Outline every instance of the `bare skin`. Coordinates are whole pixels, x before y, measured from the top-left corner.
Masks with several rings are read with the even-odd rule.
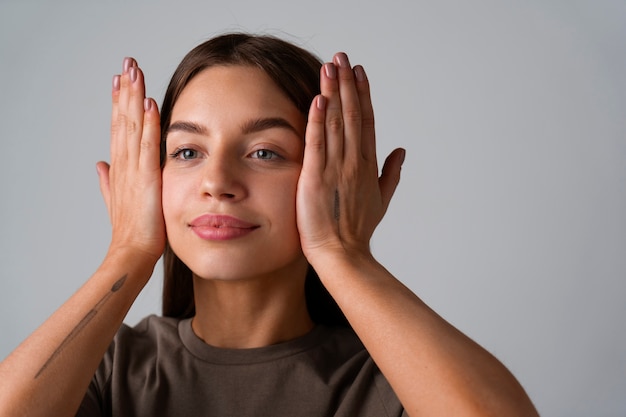
[[[301,249],[296,220],[295,198],[304,149],[305,118],[264,72],[252,67],[223,67],[217,66],[203,71],[191,80],[174,105],[166,140],[166,159],[163,169],[163,209],[170,246],[194,273],[194,292],[197,313],[192,323],[195,333],[210,345],[235,348],[264,346],[295,338],[310,331],[313,324],[308,314],[304,297],[304,279],[308,266]],[[201,238],[190,225],[201,216],[230,216],[255,226],[254,230],[242,237],[221,239]],[[221,227],[225,234],[238,232],[238,228]]]
[[[151,275],[154,267],[164,249],[165,235],[161,204],[161,172],[159,164],[159,114],[154,99],[145,99],[143,75],[133,59],[125,59],[122,75],[114,77],[112,93],[111,166],[101,161],[97,166],[101,188],[112,224],[112,239],[107,253],[100,267],[84,285],[0,364],[0,416],[73,416],[102,357],[135,299]]]
[[[397,394],[410,416],[536,416],[537,412],[518,382],[499,361],[436,314],[374,259],[369,249],[370,238],[385,213],[399,180],[404,151],[397,149],[387,157],[380,178],[376,161],[374,119],[367,78],[361,66],[352,68],[345,53],[335,55],[333,63],[327,63],[321,71],[321,91],[324,99],[316,99],[311,107],[307,131],[305,156],[297,194],[298,227],[304,253]]]
[[[258,165],[254,151],[242,153],[228,143],[242,135],[233,130],[241,121],[210,125],[214,134],[182,140],[198,147],[200,157],[177,171],[160,170],[158,110],[152,99],[144,100],[143,76],[133,59],[125,61],[122,75],[114,79],[111,155],[111,167],[99,162],[100,185],[114,227],[110,249],[100,268],[80,290],[0,364],[0,416],[74,416],[97,365],[138,293],[147,281],[165,245],[165,224],[170,237],[181,231],[177,246],[183,256],[188,252],[194,273],[198,312],[192,327],[207,343],[231,347],[249,347],[277,343],[304,333],[313,326],[303,306],[303,284],[306,261],[312,264],[411,416],[537,416],[536,410],[517,381],[499,361],[436,314],[374,259],[369,249],[369,240],[386,210],[399,180],[405,151],[397,149],[388,156],[380,176],[376,161],[374,121],[367,77],[361,66],[352,67],[342,52],[321,69],[321,95],[313,100],[306,129],[306,147],[296,167],[280,161],[275,165]],[[273,208],[254,203],[254,189],[270,190],[263,182],[285,181],[285,191],[295,203],[295,211],[283,213],[282,237],[297,233],[296,247],[284,258],[274,258],[266,270],[244,276],[237,263],[217,267],[211,255],[194,255],[195,242],[175,221],[188,215],[162,203],[161,194],[171,184],[185,184],[188,178],[203,178],[200,172],[213,172],[220,182],[199,184],[202,190],[195,198],[213,205],[211,210],[232,210],[259,226],[260,235],[274,228]],[[241,244],[212,247],[238,256],[256,245],[254,234]],[[250,331],[233,334],[233,326],[218,326],[217,314]],[[209,157],[217,152],[233,163],[224,166]],[[182,112],[181,121],[192,117],[190,112]],[[297,117],[286,119],[298,126]],[[225,117],[207,122],[222,123]]]

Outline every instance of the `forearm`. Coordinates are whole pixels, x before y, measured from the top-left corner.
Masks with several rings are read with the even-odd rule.
[[[151,275],[156,260],[143,259],[135,253],[118,250],[109,254],[101,266],[89,280],[0,364],[0,416],[74,416],[97,367],[131,305]]]
[[[536,411],[523,389],[507,369],[494,357],[439,316],[372,258],[329,257],[314,265],[322,281],[342,309],[354,329],[389,382],[410,415],[449,416],[537,416]]]

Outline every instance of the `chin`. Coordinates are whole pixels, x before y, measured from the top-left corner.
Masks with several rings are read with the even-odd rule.
[[[300,250],[291,254],[276,250],[271,253],[256,254],[254,255],[238,253],[223,253],[229,251],[211,251],[210,255],[204,253],[193,256],[179,257],[189,268],[195,277],[206,280],[236,281],[253,279],[257,277],[281,274],[292,276],[302,273],[306,273],[308,263]]]

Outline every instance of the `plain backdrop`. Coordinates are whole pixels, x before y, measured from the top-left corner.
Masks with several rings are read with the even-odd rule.
[[[211,36],[233,30],[275,34],[300,44],[328,61],[337,50],[348,51],[353,64],[364,64],[372,84],[380,158],[399,145],[408,149],[401,185],[371,244],[378,259],[441,315],[492,352],[515,373],[544,417],[625,417],[626,404],[626,1],[549,1],[444,0],[440,1],[233,1],[135,1],[0,1],[0,154],[0,359],[6,356],[93,273],[107,250],[111,229],[98,187],[95,162],[108,159],[111,75],[120,71],[123,56],[135,56],[146,73],[148,94],[160,101],[173,69],[189,49]],[[161,266],[125,320],[131,325],[147,314],[160,312]]]

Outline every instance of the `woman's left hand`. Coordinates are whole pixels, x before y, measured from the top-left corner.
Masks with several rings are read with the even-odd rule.
[[[321,94],[314,99],[310,109],[305,139],[306,144],[302,169],[297,190],[297,223],[304,253],[310,263],[318,255],[330,252],[347,255],[370,255],[369,242],[374,231],[384,215],[399,181],[405,151],[397,148],[386,158],[380,178],[377,163],[373,111],[368,80],[362,66],[351,67],[346,53],[339,53],[334,56],[333,63],[323,64],[320,76]]]
[[[405,151],[397,148],[387,158],[379,178],[375,147],[374,122],[368,82],[361,66],[351,68],[346,55],[341,53],[334,56],[334,64],[324,64],[321,73],[321,95],[314,99],[309,116],[303,165],[297,189],[297,221],[304,253],[325,287],[335,300],[359,338],[399,398],[408,415],[449,415],[451,410],[467,415],[537,416],[536,410],[521,386],[505,367],[485,350],[440,317],[374,259],[369,249],[369,240],[385,212],[399,181]]]

